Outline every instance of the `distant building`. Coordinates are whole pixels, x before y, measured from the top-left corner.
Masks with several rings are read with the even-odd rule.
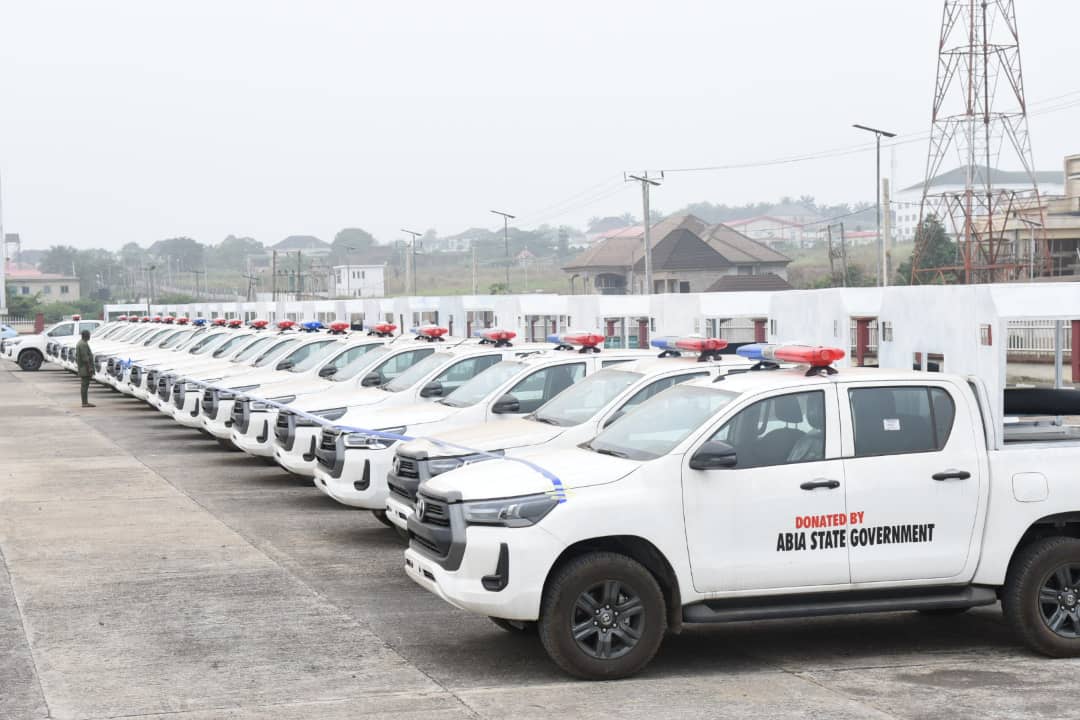
[[[385,269],[383,265],[340,265],[332,267],[332,275],[334,282],[334,288],[333,293],[335,297],[365,298],[385,296]]]
[[[650,233],[653,282],[653,293],[705,292],[724,276],[773,274],[785,279],[789,258],[723,224],[710,225],[692,214],[671,216],[652,226]],[[626,231],[597,242],[562,269],[570,275],[571,294],[641,294],[644,288],[644,263],[643,230],[632,234]]]
[[[80,291],[79,278],[75,276],[43,273],[32,267],[17,265],[12,262],[7,262],[5,272],[5,283],[9,291],[16,296],[30,298],[37,295],[43,303],[74,302],[80,299]]]
[[[894,218],[893,238],[895,242],[914,242],[916,229],[919,221],[920,207],[924,191],[924,183],[920,182],[895,192],[892,198]],[[966,186],[967,166],[960,166],[939,174],[930,180],[927,192],[932,195],[948,192],[963,192]],[[1031,180],[1025,171],[1006,171],[991,167],[989,177],[994,189],[1023,191],[1032,189]],[[1066,191],[1062,171],[1035,171],[1035,177],[1041,197],[1060,196]],[[976,187],[985,182],[987,166],[978,166],[973,168]],[[946,227],[946,232],[953,234],[953,228]]]
[[[331,251],[331,245],[314,236],[300,235],[293,235],[286,238],[269,248],[280,253],[295,252],[299,251],[305,256],[315,257],[328,255]]]
[[[1056,197],[1041,194],[1042,206],[1025,208],[1011,218],[1004,219],[1002,234],[1016,244],[1015,257],[1031,259],[1031,237],[1039,232],[1035,226],[1040,221],[1049,246],[1050,262],[1049,274],[1056,277],[1080,275],[1080,154],[1064,157],[1064,181],[1061,194]],[[997,224],[1003,224],[999,218]]]
[[[768,215],[761,215],[740,220],[728,221],[723,224],[741,233],[752,239],[772,247],[782,243],[790,244],[800,247],[807,247],[813,244],[818,235],[818,229],[814,227],[807,228],[803,224],[781,218]]]

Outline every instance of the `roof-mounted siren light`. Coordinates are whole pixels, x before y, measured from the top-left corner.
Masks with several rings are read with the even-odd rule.
[[[151,321],[151,317],[149,316],[144,316],[140,318],[140,322],[145,323],[150,323]]]
[[[175,319],[173,316],[172,316],[167,315],[162,318],[162,322],[165,324],[173,324]]]
[[[728,347],[728,341],[720,338],[708,338],[697,336],[686,336],[682,337],[666,337],[656,338],[649,342],[652,346],[661,350],[659,357],[679,357],[683,351],[694,352],[698,353],[698,361],[703,362],[711,360],[719,360],[721,351]]]
[[[315,332],[324,328],[324,326],[321,322],[317,321],[308,321],[301,324],[301,331],[310,333]]]
[[[575,331],[569,332],[547,335],[547,341],[556,344],[556,350],[572,350],[579,347],[579,353],[599,353],[606,337],[601,332]]]
[[[832,367],[833,363],[845,357],[845,351],[838,348],[792,344],[787,345],[779,344],[756,343],[740,347],[736,353],[743,357],[760,361],[753,369],[775,369],[780,361],[809,365],[807,376],[822,374],[834,375],[838,371]]]
[[[174,318],[177,325],[186,325],[190,322],[189,318],[184,316]]]
[[[414,328],[410,331],[417,335],[417,339],[432,342],[444,342],[444,337],[449,332],[448,328],[434,325],[426,325]]]
[[[495,328],[489,328],[473,332],[475,337],[480,337],[480,344],[491,344],[497,347],[507,347],[511,346],[511,342],[516,336],[516,332],[510,330]]]
[[[206,318],[200,318],[193,319],[192,325],[199,327],[206,326],[208,322]]]
[[[243,326],[243,321],[239,319],[231,319],[227,321],[227,326],[230,328],[237,329]]]
[[[392,336],[397,329],[396,325],[392,323],[382,322],[375,324],[369,328],[368,333],[369,335],[381,337],[387,337]]]
[[[250,322],[249,327],[256,330],[262,330],[266,328],[269,324],[268,320],[262,319],[258,319]]]
[[[135,315],[132,315],[128,317],[128,322],[136,323],[140,321],[139,317]]]
[[[333,322],[329,327],[329,333],[332,334],[338,335],[347,333],[351,327],[350,323],[346,322]]]
[[[296,321],[287,320],[283,320],[276,323],[276,327],[281,331],[286,331],[294,328],[296,324]]]
[[[74,321],[80,321],[81,319],[81,315],[75,314],[71,316],[71,320]]]
[[[223,318],[216,318],[212,320],[212,325],[217,326],[225,326],[227,321]]]
[[[152,321],[154,323],[161,323],[164,319],[160,316],[153,316]]]
[[[128,320],[128,316],[126,315],[121,315],[116,318],[117,321],[123,322]]]

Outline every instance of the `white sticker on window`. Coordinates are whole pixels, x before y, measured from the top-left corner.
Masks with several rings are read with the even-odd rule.
[[[883,427],[884,431],[901,431],[901,424],[899,418],[883,418]]]

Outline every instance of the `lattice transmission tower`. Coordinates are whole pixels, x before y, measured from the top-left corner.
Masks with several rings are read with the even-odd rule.
[[[966,283],[1001,282],[1045,274],[1049,266],[1049,254],[1043,226],[1044,213],[1034,169],[1021,64],[1019,36],[1013,0],[945,0],[942,20],[930,139],[914,255],[912,282],[941,282],[953,279]],[[958,245],[955,259],[947,266],[921,269],[922,261],[931,259],[922,221],[933,214]],[[944,186],[935,182],[947,160],[958,159],[962,176]],[[1015,228],[1021,215],[1033,230],[1033,242],[1021,241]],[[999,168],[1019,165],[1022,184],[1012,179],[1018,174],[1001,172]]]

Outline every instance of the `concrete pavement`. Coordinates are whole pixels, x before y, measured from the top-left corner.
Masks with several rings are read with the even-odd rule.
[[[1067,717],[1080,663],[1033,657],[1011,637],[994,607],[947,620],[908,613],[691,628],[665,642],[660,655],[641,677],[612,684],[571,681],[551,666],[536,638],[508,635],[484,619],[455,610],[413,585],[401,572],[402,543],[369,514],[340,507],[294,476],[221,447],[133,400],[100,388],[91,390],[97,409],[78,409],[78,383],[70,374],[50,369],[27,374],[4,362],[0,374],[0,718],[325,718],[380,716],[443,718],[796,718]]]

